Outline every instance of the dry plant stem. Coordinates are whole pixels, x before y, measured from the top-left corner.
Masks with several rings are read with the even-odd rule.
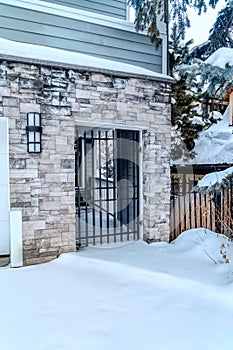
[[[208,253],[204,248],[203,250],[210,259],[216,264],[218,263],[208,254]]]

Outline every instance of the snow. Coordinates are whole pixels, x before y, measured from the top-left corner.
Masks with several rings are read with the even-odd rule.
[[[106,249],[91,248],[75,253],[65,254],[50,263],[16,269],[0,268],[1,295],[0,312],[0,348],[6,350],[98,350],[109,349],[114,350],[125,349],[134,350],[149,349],[170,350],[195,350],[199,349],[218,350],[232,350],[233,346],[232,324],[233,306],[232,294],[233,290],[233,244],[224,236],[202,229],[196,229],[182,233],[172,244],[156,243],[148,245],[141,240],[118,248]]]
[[[216,111],[211,112],[209,116],[210,119],[214,119],[217,123],[211,125],[208,129],[201,132],[197,140],[195,140],[195,146],[192,152],[195,156],[195,157],[187,161],[181,159],[173,163],[178,163],[201,164],[233,164],[233,158],[232,156],[233,152],[233,127],[229,125],[229,106],[225,112],[223,116],[220,112]],[[233,65],[233,49],[229,48],[220,48],[213,53],[205,62],[205,63],[220,67],[221,68],[225,68],[226,64]],[[192,123],[201,125],[201,120],[198,115],[194,117]]]
[[[233,48],[229,48],[223,47],[217,50],[210,56],[205,60],[205,63],[220,67],[221,68],[225,68],[227,63],[228,64],[231,66],[233,65]]]
[[[210,173],[205,175],[202,179],[198,181],[197,188],[202,189],[207,189],[210,191],[220,187],[226,183],[230,177],[233,177],[233,167],[230,167],[222,171]]]
[[[174,104],[172,105],[176,104],[176,100],[172,97],[171,98],[171,104]]]
[[[204,126],[205,124],[202,119],[201,117],[195,116],[194,116],[192,120],[192,124],[196,124]]]
[[[67,64],[74,66],[81,67],[87,69],[99,69],[125,73],[130,74],[142,75],[143,76],[169,80],[173,81],[173,78],[166,75],[154,72],[144,68],[132,65],[100,58],[79,53],[58,49],[48,47],[44,46],[35,45],[12,41],[5,39],[0,38],[0,57],[3,58],[6,56],[13,57],[19,60],[21,59],[32,60],[37,60],[48,63],[48,62],[52,63]]]
[[[218,120],[222,120],[223,118],[222,114],[220,112],[216,111],[212,111],[211,113],[210,111],[210,117],[215,120],[218,121]]]
[[[232,153],[233,155],[233,127],[229,125],[229,106],[225,112],[221,120],[217,123],[212,125],[206,130],[201,132],[198,139],[195,142],[195,146],[193,150],[196,155],[190,162],[194,164],[219,164],[223,163],[232,164],[233,160]],[[220,119],[218,111],[214,116]]]

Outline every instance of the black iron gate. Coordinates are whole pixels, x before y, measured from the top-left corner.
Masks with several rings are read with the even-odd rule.
[[[108,243],[124,242],[139,239],[139,131],[134,131],[113,129],[109,130],[97,129],[93,129],[89,131],[79,128],[76,132],[76,139],[75,143],[76,155],[76,188],[77,244],[84,246]]]

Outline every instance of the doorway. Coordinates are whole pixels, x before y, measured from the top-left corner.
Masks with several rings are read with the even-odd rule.
[[[139,170],[139,158],[140,148],[139,143],[140,131],[104,128],[96,128],[89,130],[83,127],[79,127],[76,131],[75,148],[75,167],[76,171],[75,175],[76,197],[76,238],[78,246],[84,246],[132,241],[139,238],[140,191]]]

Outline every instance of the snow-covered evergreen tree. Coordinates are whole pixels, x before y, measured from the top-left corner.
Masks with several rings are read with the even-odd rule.
[[[195,144],[194,139],[198,137],[199,132],[204,129],[205,123],[200,119],[196,119],[199,121],[195,123],[194,119],[197,115],[196,109],[194,108],[198,101],[196,95],[188,91],[187,87],[185,74],[180,75],[176,74],[177,72],[176,68],[183,62],[187,62],[187,58],[189,54],[191,43],[192,45],[193,39],[184,44],[182,41],[182,36],[175,23],[171,29],[169,45],[169,50],[170,74],[176,78],[176,83],[172,87],[172,104],[171,111],[172,133],[172,159],[175,160],[180,158],[184,159],[191,156],[193,152],[189,152],[194,148]]]
[[[135,26],[138,31],[142,31],[146,30],[151,41],[156,47],[160,42],[159,36],[158,21],[162,19],[167,23],[172,21],[174,25],[170,35],[169,51],[170,67],[170,74],[177,79],[177,83],[172,86],[172,124],[173,128],[172,149],[173,159],[186,156],[191,151],[195,144],[195,139],[198,135],[200,131],[210,125],[210,120],[206,118],[199,118],[198,123],[194,121],[196,113],[193,108],[197,99],[207,105],[212,98],[223,94],[223,91],[228,89],[229,85],[232,81],[233,73],[229,67],[225,68],[215,67],[209,64],[203,63],[202,59],[206,58],[219,47],[223,46],[232,47],[232,32],[233,0],[226,0],[226,8],[219,12],[216,22],[211,30],[208,42],[193,50],[191,56],[189,48],[191,42],[182,45],[186,28],[190,26],[190,21],[188,17],[188,8],[192,8],[197,9],[199,15],[210,7],[214,8],[219,0],[129,0],[129,4],[135,8]]]
[[[185,77],[185,80],[187,88],[198,96],[203,106],[203,116],[205,119],[209,118],[209,113],[208,106],[213,105],[213,101],[217,101],[221,102],[226,92],[232,87],[233,77],[233,65],[226,62],[226,65],[217,65],[213,59],[207,59],[217,51],[220,57],[225,55],[227,48],[233,48],[233,0],[226,0],[226,7],[219,12],[216,20],[210,32],[208,41],[194,48],[180,67],[176,67],[181,77]],[[188,60],[190,64],[186,64]],[[222,57],[221,61],[224,61]]]
[[[178,30],[183,40],[185,36],[185,32],[186,28],[190,26],[190,20],[188,16],[188,8],[192,8],[197,9],[199,15],[203,12],[207,11],[209,6],[213,8],[217,5],[218,0],[151,0],[129,0],[129,4],[135,9],[135,26],[138,31],[142,31],[147,30],[148,35],[152,43],[156,46],[160,43],[159,34],[158,22],[161,18],[166,24],[170,21],[176,24]]]
[[[173,25],[170,32],[169,49],[169,72],[172,77],[175,77],[175,68],[180,65],[184,63],[188,63],[189,62],[188,58],[190,55],[190,45],[193,44],[193,39],[192,39],[185,43],[182,42],[182,34],[180,33],[176,24],[173,24]]]
[[[192,50],[190,54],[190,58],[195,58],[193,57],[199,58],[203,60],[207,59],[210,55],[218,49],[222,47],[226,47],[233,48],[233,1],[229,0],[225,8],[221,10],[218,14],[217,18],[211,30],[210,29],[210,34],[208,40],[202,44],[196,47]]]
[[[184,64],[176,67],[181,77],[185,77],[185,82],[188,90],[192,92],[197,95],[203,106],[203,118],[207,119],[209,115],[208,112],[208,105],[211,105],[211,101],[219,101],[220,104],[227,91],[232,87],[233,81],[233,67],[228,64],[224,67],[220,67],[212,63],[210,64],[207,59],[205,62],[200,60],[196,60],[190,64]],[[224,55],[224,48],[220,49],[219,55]],[[232,50],[232,56],[233,54],[233,48]]]

